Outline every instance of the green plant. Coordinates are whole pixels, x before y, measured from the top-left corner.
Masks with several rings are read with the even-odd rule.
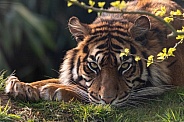
[[[0,1],[0,13],[1,17],[0,24],[0,61],[1,59],[0,67],[1,71],[3,68],[9,72],[13,72],[11,71],[16,69],[12,68],[12,64],[15,62],[17,66],[20,61],[21,64],[21,60],[26,60],[23,58],[28,58],[31,56],[27,55],[27,57],[22,57],[22,51],[32,52],[32,54],[36,60],[42,64],[43,70],[47,71],[48,67],[52,67],[51,59],[47,59],[46,49],[54,51],[56,46],[56,45],[51,36],[51,31],[50,29],[54,27],[54,24],[50,21],[46,19],[45,19],[37,14],[30,11],[30,9],[25,6],[25,4],[19,0],[15,1],[8,1],[4,0]],[[34,64],[29,63],[27,66],[23,66],[19,69],[24,73],[20,73],[23,75],[34,70]],[[4,9],[3,6],[7,6]],[[14,58],[17,57],[17,59],[11,59]],[[12,60],[15,60],[13,63]]]
[[[0,121],[5,122],[12,122],[16,120],[20,120],[22,118],[18,115],[17,115],[9,113],[10,108],[11,108],[9,104],[9,102],[4,106],[1,105],[1,98],[0,101]]]

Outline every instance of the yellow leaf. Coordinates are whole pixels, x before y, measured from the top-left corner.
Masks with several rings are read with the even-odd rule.
[[[159,54],[158,52],[157,59],[162,60],[166,59],[165,58],[165,57],[164,53],[160,52]]]
[[[67,3],[67,7],[73,6],[72,5],[73,3],[68,1]]]
[[[176,11],[172,11],[170,12],[170,16],[174,17],[172,16],[176,15],[180,15],[178,16],[182,15],[182,12],[181,11],[177,9]]]
[[[92,0],[89,0],[89,4],[90,6],[94,6],[95,4],[96,3]]]
[[[111,2],[110,5],[114,7],[118,7],[120,3],[120,1],[113,1],[115,2]]]
[[[161,6],[161,9],[158,11],[159,10],[155,11],[155,16],[161,16],[161,17],[165,15],[166,11],[166,10],[165,6]]]
[[[153,62],[153,60],[154,56],[152,55],[151,54],[148,58],[147,63],[147,67],[149,67]]]
[[[169,17],[165,17],[164,20],[165,22],[169,23],[174,20],[173,18]]]
[[[170,16],[173,17],[174,13],[174,11],[170,11]]]
[[[151,55],[148,57],[148,60],[152,61],[154,57],[155,56]]]
[[[127,2],[123,1],[119,4],[119,7],[117,7],[121,10],[126,7],[126,3]]]
[[[173,52],[177,49],[175,48],[169,48],[168,52],[168,56],[174,56]]]
[[[184,35],[177,35],[176,39],[182,41],[184,40]],[[177,32],[184,32],[184,26],[182,26],[182,30],[177,30]]]
[[[69,7],[73,5],[72,1],[73,2],[77,2],[77,0],[71,0],[67,2],[67,6]]]
[[[161,6],[161,11],[165,13],[166,13],[166,9],[165,6]]]
[[[129,49],[127,48],[126,47],[124,51],[127,55],[129,53]]]
[[[122,54],[121,52],[119,56],[121,57],[126,55],[123,51]]]
[[[105,4],[105,2],[98,2],[98,6],[101,8],[103,8]]]
[[[135,61],[139,62],[138,61],[142,59],[138,56],[135,56]]]
[[[130,49],[126,48],[123,50],[125,51],[120,53],[120,57],[125,56],[127,56],[129,54],[129,50]]]
[[[93,10],[92,9],[88,9],[88,13],[91,13]]]
[[[163,51],[166,55],[167,49],[165,48],[163,48],[162,53]]]

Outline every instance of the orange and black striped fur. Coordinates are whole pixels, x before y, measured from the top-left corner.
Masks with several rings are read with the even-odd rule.
[[[103,13],[91,24],[85,24],[80,22],[78,18],[74,17],[70,19],[68,24],[70,31],[77,41],[78,45],[67,52],[60,69],[60,75],[58,79],[50,79],[29,83],[20,82],[17,77],[11,76],[8,78],[5,92],[14,98],[31,101],[36,101],[40,99],[47,100],[61,100],[68,101],[72,99],[76,99],[84,102],[88,102],[106,104],[110,104],[118,106],[136,105],[148,96],[160,94],[169,89],[174,85],[179,86],[184,85],[184,81],[182,77],[184,74],[184,65],[183,61],[184,55],[184,44],[180,45],[175,53],[175,57],[172,57],[161,63],[155,63],[148,67],[147,68],[145,60],[135,61],[133,56],[127,56],[119,57],[120,53],[126,48],[130,48],[130,53],[137,55],[146,59],[150,54],[155,56],[165,47],[173,47],[176,42],[175,38],[167,38],[167,35],[171,33],[170,30],[157,20],[149,16],[136,14],[117,14]],[[153,12],[156,8],[160,9],[161,6],[165,6],[167,10],[166,16],[168,16],[170,11],[180,9],[183,13],[183,9],[174,2],[167,0],[138,0],[127,3],[126,11],[142,11]],[[177,19],[171,23],[176,29],[180,29],[184,23],[181,19]],[[110,8],[110,10],[117,10],[114,8]]]

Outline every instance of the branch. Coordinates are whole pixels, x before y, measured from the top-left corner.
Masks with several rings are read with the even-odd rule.
[[[155,16],[155,15],[145,11],[122,11],[124,10],[120,11],[114,11],[106,9],[100,8],[96,8],[92,6],[86,5],[84,5],[77,1],[67,0],[64,1],[71,2],[73,4],[85,9],[90,9],[96,12],[100,12],[101,14],[101,12],[112,13],[116,13],[131,14],[136,14],[147,15],[152,17],[156,19],[162,23],[172,31],[173,32],[166,37],[170,38],[168,37],[174,37],[178,35],[184,35],[184,32],[177,32],[175,28],[170,24],[166,22],[161,18],[157,16]]]

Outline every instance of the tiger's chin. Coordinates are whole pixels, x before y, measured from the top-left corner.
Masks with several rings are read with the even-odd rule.
[[[94,98],[94,96],[88,95],[89,97],[90,102],[96,104],[111,105],[117,107],[136,107],[143,104],[147,104],[148,101],[157,101],[157,96],[161,95],[167,91],[169,91],[176,88],[176,86],[170,85],[159,85],[161,86],[156,86],[141,88],[133,90],[129,93],[126,94],[126,96],[113,98],[108,98],[105,100],[104,100],[100,98]]]

